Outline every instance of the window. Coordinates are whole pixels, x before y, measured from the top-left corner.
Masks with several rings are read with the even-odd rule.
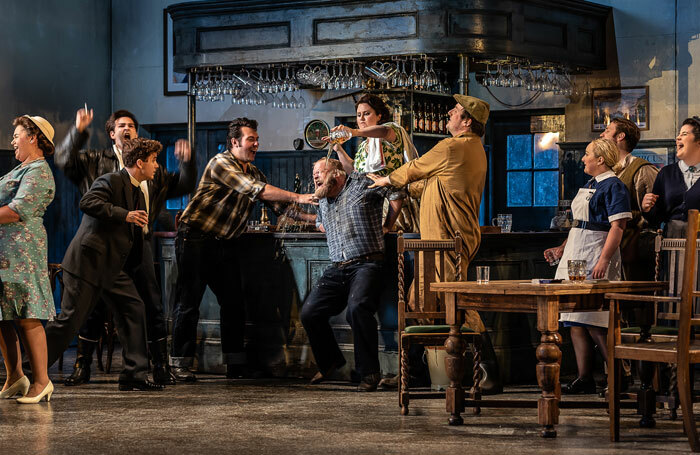
[[[507,139],[507,207],[557,207],[559,198],[559,149],[557,145],[559,133],[549,133],[509,135]]]
[[[174,155],[174,144],[168,145],[165,150],[166,152],[166,167],[168,171],[173,172],[179,172],[179,164],[177,160]],[[189,202],[189,195],[184,195],[184,196],[167,200],[166,203],[166,209],[171,210],[184,210]],[[191,159],[196,159],[193,152]]]

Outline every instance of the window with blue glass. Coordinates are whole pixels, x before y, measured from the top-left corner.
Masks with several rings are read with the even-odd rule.
[[[173,172],[179,172],[179,163],[177,159],[174,154],[175,145],[174,144],[166,147],[166,167],[168,171]],[[189,202],[189,195],[184,195],[184,196],[167,200],[166,205],[166,209],[171,210],[184,210]],[[196,159],[193,155],[191,159]]]
[[[531,134],[509,135],[507,139],[507,207],[549,207],[558,205],[559,195],[559,149],[557,145],[560,133],[537,133]]]

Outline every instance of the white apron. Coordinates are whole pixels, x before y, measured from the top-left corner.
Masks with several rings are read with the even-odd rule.
[[[605,243],[608,233],[607,231],[595,231],[586,229],[572,228],[569,233],[563,254],[555,275],[556,279],[568,279],[568,260],[587,260],[587,279],[591,279],[592,271],[598,261]],[[599,311],[596,312],[560,313],[560,320],[592,325],[607,328],[608,324],[608,311]],[[572,202],[572,211],[574,220],[589,221],[589,201],[596,189],[581,188]],[[620,280],[621,262],[619,247],[611,259],[605,278],[609,280]]]

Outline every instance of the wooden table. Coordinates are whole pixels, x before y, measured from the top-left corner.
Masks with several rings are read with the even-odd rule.
[[[542,394],[537,403],[539,424],[543,426],[542,437],[555,437],[559,413],[560,389],[559,380],[561,353],[560,349],[561,337],[558,332],[560,312],[594,311],[608,308],[603,294],[610,292],[635,293],[650,293],[667,289],[668,282],[638,282],[626,281],[604,282],[582,282],[575,284],[567,281],[557,284],[534,284],[520,280],[503,280],[480,284],[473,282],[439,282],[430,284],[431,291],[444,293],[447,323],[450,327],[450,336],[445,343],[447,356],[446,363],[450,385],[446,392],[446,408],[451,415],[449,421],[450,425],[460,425],[464,422],[460,415],[464,410],[464,391],[461,384],[466,367],[463,356],[467,348],[466,343],[460,336],[460,328],[464,321],[464,309],[501,312],[537,313],[537,329],[541,332],[541,341],[536,351],[537,360],[536,371],[538,381]]]

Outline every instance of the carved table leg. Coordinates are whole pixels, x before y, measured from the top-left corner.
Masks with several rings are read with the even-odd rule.
[[[449,336],[445,343],[446,351],[447,356],[445,360],[447,376],[450,380],[450,384],[446,392],[446,409],[450,414],[449,425],[463,425],[463,419],[460,414],[464,411],[464,391],[462,387],[462,381],[465,369],[464,355],[467,347],[466,343],[461,336],[460,330],[463,323],[464,316],[463,312],[457,309],[456,300],[456,295],[453,293],[446,293],[445,297],[446,311],[446,321],[450,326]]]
[[[538,363],[536,368],[538,383],[542,391],[542,396],[538,401],[538,416],[539,424],[543,426],[541,436],[547,438],[553,438],[557,436],[555,426],[558,422],[560,391],[559,381],[561,354],[559,347],[561,338],[557,331],[558,327],[558,303],[556,299],[549,300],[545,297],[538,298],[538,329],[541,333],[541,342],[536,351]]]

